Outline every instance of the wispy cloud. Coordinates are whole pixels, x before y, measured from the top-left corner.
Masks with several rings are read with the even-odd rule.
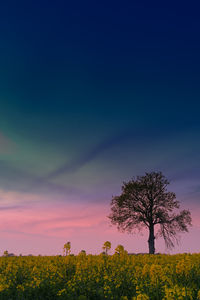
[[[87,164],[92,161],[105,152],[120,145],[121,147],[126,141],[130,141],[134,147],[144,146],[142,145],[147,144],[153,139],[154,140],[162,139],[163,138],[161,134],[159,129],[152,126],[148,128],[148,136],[146,130],[142,128],[130,129],[126,129],[116,133],[106,138],[84,153],[82,153],[76,158],[69,162],[64,163],[46,176],[45,177],[46,180],[55,178],[63,174],[67,174],[77,172],[81,168]],[[164,133],[166,133],[166,129],[163,129]]]
[[[0,154],[9,154],[13,152],[13,151],[16,147],[15,143],[12,141],[6,136],[1,132],[0,133]]]
[[[74,160],[73,159],[70,163],[68,162],[63,164],[59,167],[50,173],[44,178],[46,179],[50,179],[55,178],[63,174],[68,173],[72,173],[77,171],[82,167],[97,157],[102,153],[107,150],[121,143],[126,140],[131,138],[134,134],[130,131],[126,131],[119,134],[114,135],[102,141],[91,149],[88,150],[88,152],[80,154],[80,156]]]
[[[200,144],[196,142],[195,151],[192,151],[189,145],[194,139],[189,132],[186,134],[181,127],[177,126],[176,131],[170,131],[165,127],[162,128],[150,125],[148,129],[144,128],[127,129],[114,134],[103,140],[87,151],[81,154],[77,157],[71,160],[71,162],[68,161],[57,168],[45,176],[44,175],[44,180],[50,180],[58,177],[64,174],[70,174],[78,172],[83,167],[100,156],[105,152],[111,150],[115,151],[119,145],[122,149],[127,142],[131,145],[132,151],[135,151],[137,156],[139,155],[141,160],[141,166],[143,161],[154,161],[155,168],[166,169],[171,166],[172,171],[177,165],[183,166],[183,161],[185,161],[185,156],[190,154],[191,160],[194,156],[198,157],[199,152],[196,150],[200,148]],[[132,158],[132,162],[134,165],[134,155]],[[178,172],[176,169],[172,172]],[[117,164],[121,164],[118,160]]]
[[[19,206],[0,206],[0,211],[4,211],[5,209],[5,211],[10,210],[18,210],[23,208],[26,206],[17,205]]]
[[[22,169],[13,165],[12,162],[0,160],[0,187],[6,190],[32,193],[33,192],[35,193],[61,195],[66,195],[79,194],[82,192],[78,188],[68,185],[67,183],[64,185],[58,183],[54,183],[49,180],[45,178],[41,178],[41,177],[31,173],[30,171]]]

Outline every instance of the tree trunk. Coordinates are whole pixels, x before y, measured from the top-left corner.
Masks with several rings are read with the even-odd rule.
[[[154,230],[154,226],[153,224],[149,226],[149,237],[148,241],[149,249],[149,254],[154,254],[155,252],[155,241]]]

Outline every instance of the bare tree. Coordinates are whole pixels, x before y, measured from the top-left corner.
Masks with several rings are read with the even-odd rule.
[[[119,230],[124,231],[131,232],[135,229],[141,230],[145,227],[148,228],[149,234],[148,245],[150,254],[155,254],[155,226],[158,226],[156,237],[159,236],[163,237],[167,248],[173,248],[175,242],[178,242],[178,233],[183,232],[188,232],[188,226],[191,225],[191,213],[187,210],[183,210],[178,213],[174,213],[174,209],[180,209],[179,201],[177,201],[175,193],[167,191],[168,181],[161,172],[153,172],[149,173],[146,173],[145,176],[138,176],[127,183],[123,183],[121,195],[113,197],[111,203],[111,214],[108,216],[113,224],[117,226]]]

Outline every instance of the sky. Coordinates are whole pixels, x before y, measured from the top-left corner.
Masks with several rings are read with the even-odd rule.
[[[118,244],[122,244],[130,252],[147,252],[147,231],[143,235],[120,233],[110,223],[108,218],[112,196],[120,194],[122,183],[146,172],[161,171],[170,181],[169,190],[175,192],[182,209],[189,209],[192,214],[193,225],[189,232],[181,236],[181,243],[169,253],[199,252],[200,246],[200,137],[200,121],[199,116],[200,100],[200,23],[198,2],[192,2],[106,1],[4,1],[0,8],[0,235],[0,256],[5,249],[12,253],[52,255],[61,254],[64,243],[71,241],[72,253],[79,253],[83,248],[88,253],[97,254],[101,252],[103,243],[107,240],[111,241],[113,251]],[[163,241],[156,240],[156,252],[166,252]]]

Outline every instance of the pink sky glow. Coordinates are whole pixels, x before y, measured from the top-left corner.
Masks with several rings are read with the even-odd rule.
[[[34,254],[51,255],[62,254],[62,247],[65,242],[70,241],[72,246],[72,253],[77,254],[83,249],[88,253],[99,254],[102,250],[103,243],[107,240],[111,241],[112,245],[112,254],[117,244],[122,244],[130,252],[147,252],[147,233],[145,230],[142,235],[137,233],[132,235],[129,234],[119,233],[115,227],[111,226],[107,217],[110,209],[109,205],[90,203],[86,204],[74,203],[68,203],[57,200],[56,203],[43,196],[12,192],[6,192],[1,190],[1,205],[0,212],[1,252],[7,250],[16,254]],[[183,234],[180,245],[175,247],[170,253],[186,252],[196,252],[196,249],[200,249],[200,241],[196,239],[200,232],[199,208],[193,204],[191,209],[193,220],[193,226],[190,230],[189,234]],[[156,241],[156,248],[157,252],[166,252],[162,238]]]

